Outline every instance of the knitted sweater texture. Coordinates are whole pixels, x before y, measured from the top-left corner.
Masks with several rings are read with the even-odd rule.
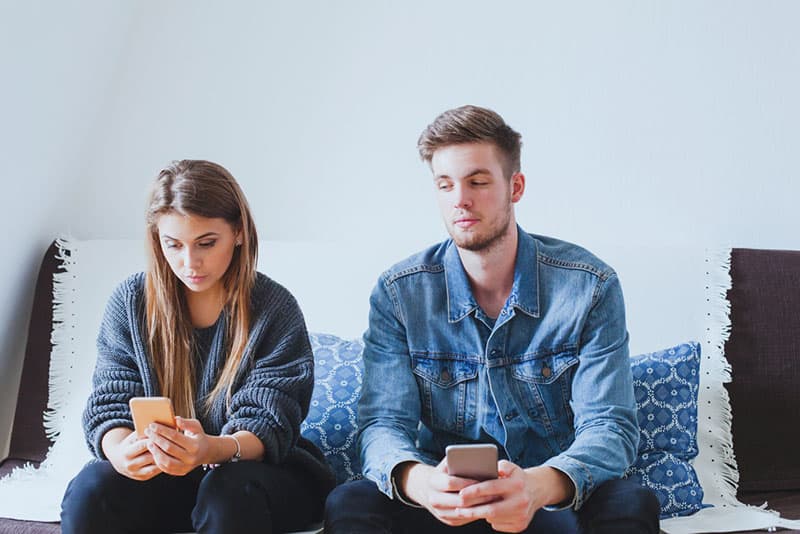
[[[321,491],[330,490],[334,484],[333,475],[321,452],[300,434],[300,424],[307,413],[313,387],[313,356],[302,314],[296,301],[286,289],[259,272],[251,298],[251,320],[250,335],[242,365],[232,391],[230,406],[226,409],[224,397],[217,400],[207,414],[198,401],[198,417],[206,433],[214,435],[231,434],[239,430],[250,431],[261,439],[264,446],[264,462],[273,464],[284,463],[296,464],[319,481]],[[107,305],[97,341],[97,361],[93,377],[93,388],[83,415],[83,421],[87,443],[95,458],[105,459],[101,446],[102,436],[114,427],[134,428],[128,402],[133,396],[156,396],[160,393],[145,343],[144,273],[137,273],[121,283],[113,293]],[[212,390],[225,359],[224,348],[227,317],[223,315],[216,325],[205,362],[199,363],[201,371],[196,386],[197,396],[200,400]]]

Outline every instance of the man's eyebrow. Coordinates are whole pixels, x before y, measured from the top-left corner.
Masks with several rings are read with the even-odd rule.
[[[491,174],[489,170],[485,168],[477,168],[462,177],[466,179],[479,175],[487,175]],[[447,175],[443,174],[434,176],[434,180],[445,179],[452,179]]]

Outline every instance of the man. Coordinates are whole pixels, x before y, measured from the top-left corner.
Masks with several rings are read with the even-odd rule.
[[[444,532],[658,532],[658,502],[653,494],[637,484],[619,479],[636,455],[638,436],[621,287],[614,271],[586,250],[559,240],[525,233],[515,222],[514,206],[524,195],[527,180],[520,170],[520,136],[492,110],[467,105],[441,114],[422,134],[418,146],[422,159],[430,165],[442,215],[451,239],[407,259],[383,273],[373,293],[364,353],[365,375],[359,407],[359,443],[365,479],[338,487],[327,501],[325,533],[412,532],[420,534]],[[450,475],[444,456],[445,446],[456,443],[495,443],[499,449],[498,478],[481,482]]]

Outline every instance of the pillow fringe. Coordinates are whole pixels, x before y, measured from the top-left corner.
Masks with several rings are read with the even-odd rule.
[[[62,415],[67,404],[74,401],[74,394],[68,379],[72,374],[71,369],[77,356],[76,344],[74,338],[78,319],[75,313],[70,314],[67,310],[74,310],[74,293],[77,288],[73,282],[76,276],[75,271],[78,259],[79,249],[77,240],[63,235],[56,240],[58,251],[56,258],[61,261],[60,268],[64,271],[54,273],[53,296],[53,326],[51,336],[52,350],[50,359],[48,397],[47,409],[43,415],[43,422],[46,435],[53,442],[62,432],[65,419]]]

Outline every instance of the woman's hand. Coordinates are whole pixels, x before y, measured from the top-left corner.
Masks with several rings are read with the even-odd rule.
[[[124,427],[118,427],[110,430],[104,434],[101,445],[104,453],[109,461],[117,472],[131,479],[142,481],[151,479],[163,471],[156,465],[153,457],[147,447],[148,440],[144,438],[138,438],[136,432]]]
[[[177,417],[175,419],[177,428],[172,428],[156,423],[151,424],[145,431],[147,448],[159,470],[171,475],[181,476],[190,472],[202,464],[211,463],[209,459],[212,455],[212,442],[213,438],[205,433],[200,422],[196,419]]]

